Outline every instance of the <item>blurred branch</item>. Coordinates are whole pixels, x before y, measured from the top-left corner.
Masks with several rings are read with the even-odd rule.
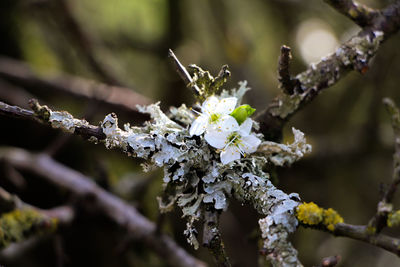
[[[0,77],[18,86],[25,88],[40,90],[48,90],[48,91],[64,93],[78,98],[97,101],[100,104],[104,104],[112,107],[113,108],[123,109],[127,111],[132,112],[136,115],[143,117],[142,113],[137,112],[136,105],[146,105],[152,102],[149,98],[139,94],[130,89],[122,87],[112,86],[81,78],[65,75],[54,78],[42,78],[37,75],[23,62],[7,58],[0,57]]]
[[[19,242],[27,239],[45,234],[53,233],[60,225],[65,225],[69,224],[74,220],[75,216],[74,210],[71,207],[63,206],[47,210],[40,209],[23,202],[16,196],[12,195],[0,187],[0,228],[1,232],[0,239],[0,249],[7,247],[12,243]]]
[[[50,16],[55,21],[59,28],[57,29],[53,29],[53,31],[60,31],[68,38],[68,42],[79,54],[84,60],[88,66],[99,78],[105,82],[113,85],[122,86],[123,84],[115,75],[110,67],[105,64],[96,54],[95,44],[94,46],[93,38],[75,16],[71,5],[74,2],[63,0],[52,1],[44,0],[42,1],[32,1],[28,4],[30,8],[34,7],[41,12],[39,18],[42,19],[45,17]]]
[[[219,216],[218,212],[211,205],[205,209],[204,213],[203,234],[203,246],[208,248],[209,252],[212,254],[217,265],[215,266],[224,267],[230,267],[231,265],[228,257],[225,252],[224,245],[218,228],[219,226]]]
[[[15,209],[19,208],[23,206],[22,201],[17,197],[18,196],[12,195],[6,191],[1,187],[0,188],[0,213],[8,212]]]
[[[15,195],[11,194],[5,190],[0,186],[0,213],[8,212],[16,209],[20,209],[29,208],[34,210],[50,218],[57,219],[58,224],[70,224],[75,217],[75,212],[71,207],[67,206],[62,206],[50,209],[46,209],[46,210],[38,208],[24,202]]]
[[[3,100],[8,103],[22,107],[28,107],[28,103],[29,99],[36,98],[22,88],[18,86],[16,86],[4,80],[0,79],[0,99]]]
[[[349,238],[365,242],[370,244],[376,246],[400,256],[400,239],[393,238],[386,235],[380,234],[371,234],[368,230],[368,226],[360,225],[352,225],[344,223],[337,223],[335,227],[333,234],[336,236],[349,237]]]
[[[393,167],[392,182],[386,190],[381,200],[378,204],[377,208],[377,212],[374,217],[370,220],[369,225],[370,228],[374,229],[375,232],[379,233],[383,228],[387,226],[387,221],[388,215],[393,209],[392,201],[400,183],[400,112],[393,101],[386,97],[383,101],[389,114],[391,115],[392,126],[394,131],[395,151],[393,158]]]
[[[326,2],[338,11],[355,22],[355,23],[361,27],[365,27],[373,24],[375,18],[380,17],[379,11],[373,9],[365,5],[356,2],[351,0],[323,0]]]
[[[299,91],[290,96],[283,94],[277,96],[268,106],[264,111],[259,114],[256,119],[260,122],[260,131],[264,134],[266,138],[272,140],[281,138],[282,128],[286,121],[299,110],[314,99],[322,90],[333,85],[352,70],[357,70],[364,74],[368,69],[368,64],[370,60],[376,53],[382,43],[398,31],[400,27],[400,2],[397,1],[379,12],[379,16],[375,18],[370,26],[366,27],[355,36],[340,46],[335,53],[324,58],[318,64],[313,64],[305,71],[295,76],[299,81]]]
[[[206,266],[206,264],[191,256],[172,239],[166,235],[155,235],[156,225],[142,215],[133,207],[117,197],[109,193],[98,186],[88,177],[55,161],[47,155],[43,154],[32,154],[24,150],[16,148],[4,148],[0,150],[0,158],[6,160],[17,168],[23,169],[34,173],[42,177],[49,182],[72,193],[80,199],[90,199],[91,203],[97,207],[103,214],[122,228],[126,229],[132,236],[135,240],[143,242],[155,251],[158,255],[164,259],[172,266]]]
[[[320,265],[316,266],[317,267],[333,267],[337,265],[341,259],[342,258],[338,255],[334,256],[332,256],[324,258],[323,259]]]

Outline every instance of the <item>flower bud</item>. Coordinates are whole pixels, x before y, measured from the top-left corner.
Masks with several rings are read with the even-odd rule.
[[[247,105],[242,105],[235,109],[230,115],[235,118],[239,125],[245,121],[248,117],[252,115],[255,111],[251,106],[246,104]]]

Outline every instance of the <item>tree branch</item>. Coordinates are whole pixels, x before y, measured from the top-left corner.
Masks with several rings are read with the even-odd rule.
[[[12,106],[7,104],[3,102],[0,102],[0,115],[1,115],[14,118],[21,119],[35,120],[36,121],[41,122],[41,120],[35,116],[33,111],[28,110],[21,108],[17,106]]]
[[[373,24],[374,20],[381,15],[378,11],[368,7],[364,5],[351,0],[323,0],[326,2],[342,14],[349,18],[361,27],[365,27]]]
[[[224,245],[218,228],[219,226],[219,216],[218,212],[211,206],[207,206],[204,212],[203,236],[203,246],[208,248],[209,251],[213,256],[217,266],[222,267],[230,267],[231,265],[228,257],[225,252]]]
[[[298,82],[297,80],[292,78],[290,74],[289,67],[290,61],[292,57],[291,55],[291,51],[290,47],[284,45],[282,46],[281,47],[281,53],[279,58],[278,69],[279,80],[281,84],[281,87],[286,94],[290,95],[294,93],[295,87]]]
[[[352,225],[343,223],[339,223],[335,225],[335,229],[333,234],[336,236],[348,237],[357,240],[365,242],[375,246],[380,247],[399,256],[400,256],[400,239],[393,238],[386,235],[380,234],[370,234],[368,231],[368,227],[363,225]]]
[[[273,140],[281,138],[282,128],[286,121],[299,110],[314,99],[322,90],[333,85],[352,70],[357,70],[363,74],[367,71],[369,61],[377,52],[381,43],[397,32],[400,27],[400,2],[398,1],[379,12],[381,15],[374,19],[373,24],[365,28],[348,41],[344,43],[331,55],[324,58],[317,64],[313,64],[305,71],[295,76],[299,81],[299,91],[290,96],[283,94],[277,96],[268,106],[264,111],[257,115],[256,120],[260,121],[260,132],[264,134],[266,138]]]
[[[206,266],[206,264],[188,254],[185,250],[177,245],[171,238],[166,235],[155,235],[156,225],[138,212],[135,208],[113,195],[107,192],[98,186],[88,177],[55,161],[45,154],[32,154],[24,150],[15,148],[4,148],[0,150],[0,158],[6,160],[17,168],[27,170],[39,175],[49,182],[72,193],[80,199],[90,199],[93,204],[105,215],[111,220],[121,227],[126,229],[132,236],[135,240],[143,242],[155,251],[159,256],[163,258],[172,266],[180,266],[184,267],[193,266]]]
[[[400,112],[393,101],[388,98],[384,98],[384,103],[388,112],[391,116],[392,127],[394,131],[394,142],[395,152],[393,155],[393,167],[392,182],[387,189],[386,189],[381,201],[378,203],[376,215],[371,219],[369,223],[369,227],[378,233],[385,227],[387,226],[387,221],[388,215],[393,209],[392,201],[397,189],[400,182]]]

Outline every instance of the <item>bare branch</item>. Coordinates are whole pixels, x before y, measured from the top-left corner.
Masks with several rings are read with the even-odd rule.
[[[25,119],[38,121],[40,122],[41,120],[36,117],[35,116],[33,111],[28,110],[15,106],[11,106],[3,102],[0,102],[0,115],[21,119]]]
[[[132,206],[113,195],[107,192],[98,186],[88,177],[55,161],[45,154],[32,154],[24,150],[15,148],[4,148],[0,150],[0,158],[6,160],[11,164],[18,168],[30,171],[42,177],[49,182],[72,193],[80,199],[86,199],[89,197],[94,205],[105,215],[121,227],[125,229],[131,234],[133,239],[143,242],[151,248],[163,258],[172,266],[206,266],[206,264],[193,257],[175,243],[172,238],[166,235],[155,235],[156,227],[154,223],[150,221],[142,215]]]
[[[171,57],[173,61],[175,68],[177,72],[185,83],[186,87],[190,88],[196,96],[200,96],[201,92],[201,91],[196,84],[194,84],[192,79],[190,75],[186,69],[180,62],[175,55],[171,49],[169,49],[169,57]]]
[[[375,18],[380,17],[379,11],[373,9],[364,5],[351,0],[323,0],[326,2],[338,11],[344,15],[349,18],[361,27],[365,27],[373,24]]]
[[[375,246],[380,247],[399,256],[400,256],[400,239],[393,238],[386,235],[380,234],[370,234],[367,226],[344,224],[346,223],[339,223],[335,225],[334,235],[338,236],[347,237],[357,240],[365,242]]]

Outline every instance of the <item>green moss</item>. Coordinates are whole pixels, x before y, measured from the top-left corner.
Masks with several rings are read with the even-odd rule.
[[[296,209],[296,217],[302,224],[312,226],[320,226],[324,228],[329,231],[334,232],[336,223],[342,223],[343,219],[338,213],[338,212],[330,208],[328,209],[324,209],[319,207],[315,203],[311,202],[309,203],[304,203],[299,205]]]
[[[8,213],[3,214],[0,218],[0,248],[6,247],[11,243],[20,241],[25,239],[30,236],[37,234],[40,234],[48,232],[52,232],[56,229],[57,225],[57,220],[53,218],[50,218],[30,208],[20,209],[12,211]]]

